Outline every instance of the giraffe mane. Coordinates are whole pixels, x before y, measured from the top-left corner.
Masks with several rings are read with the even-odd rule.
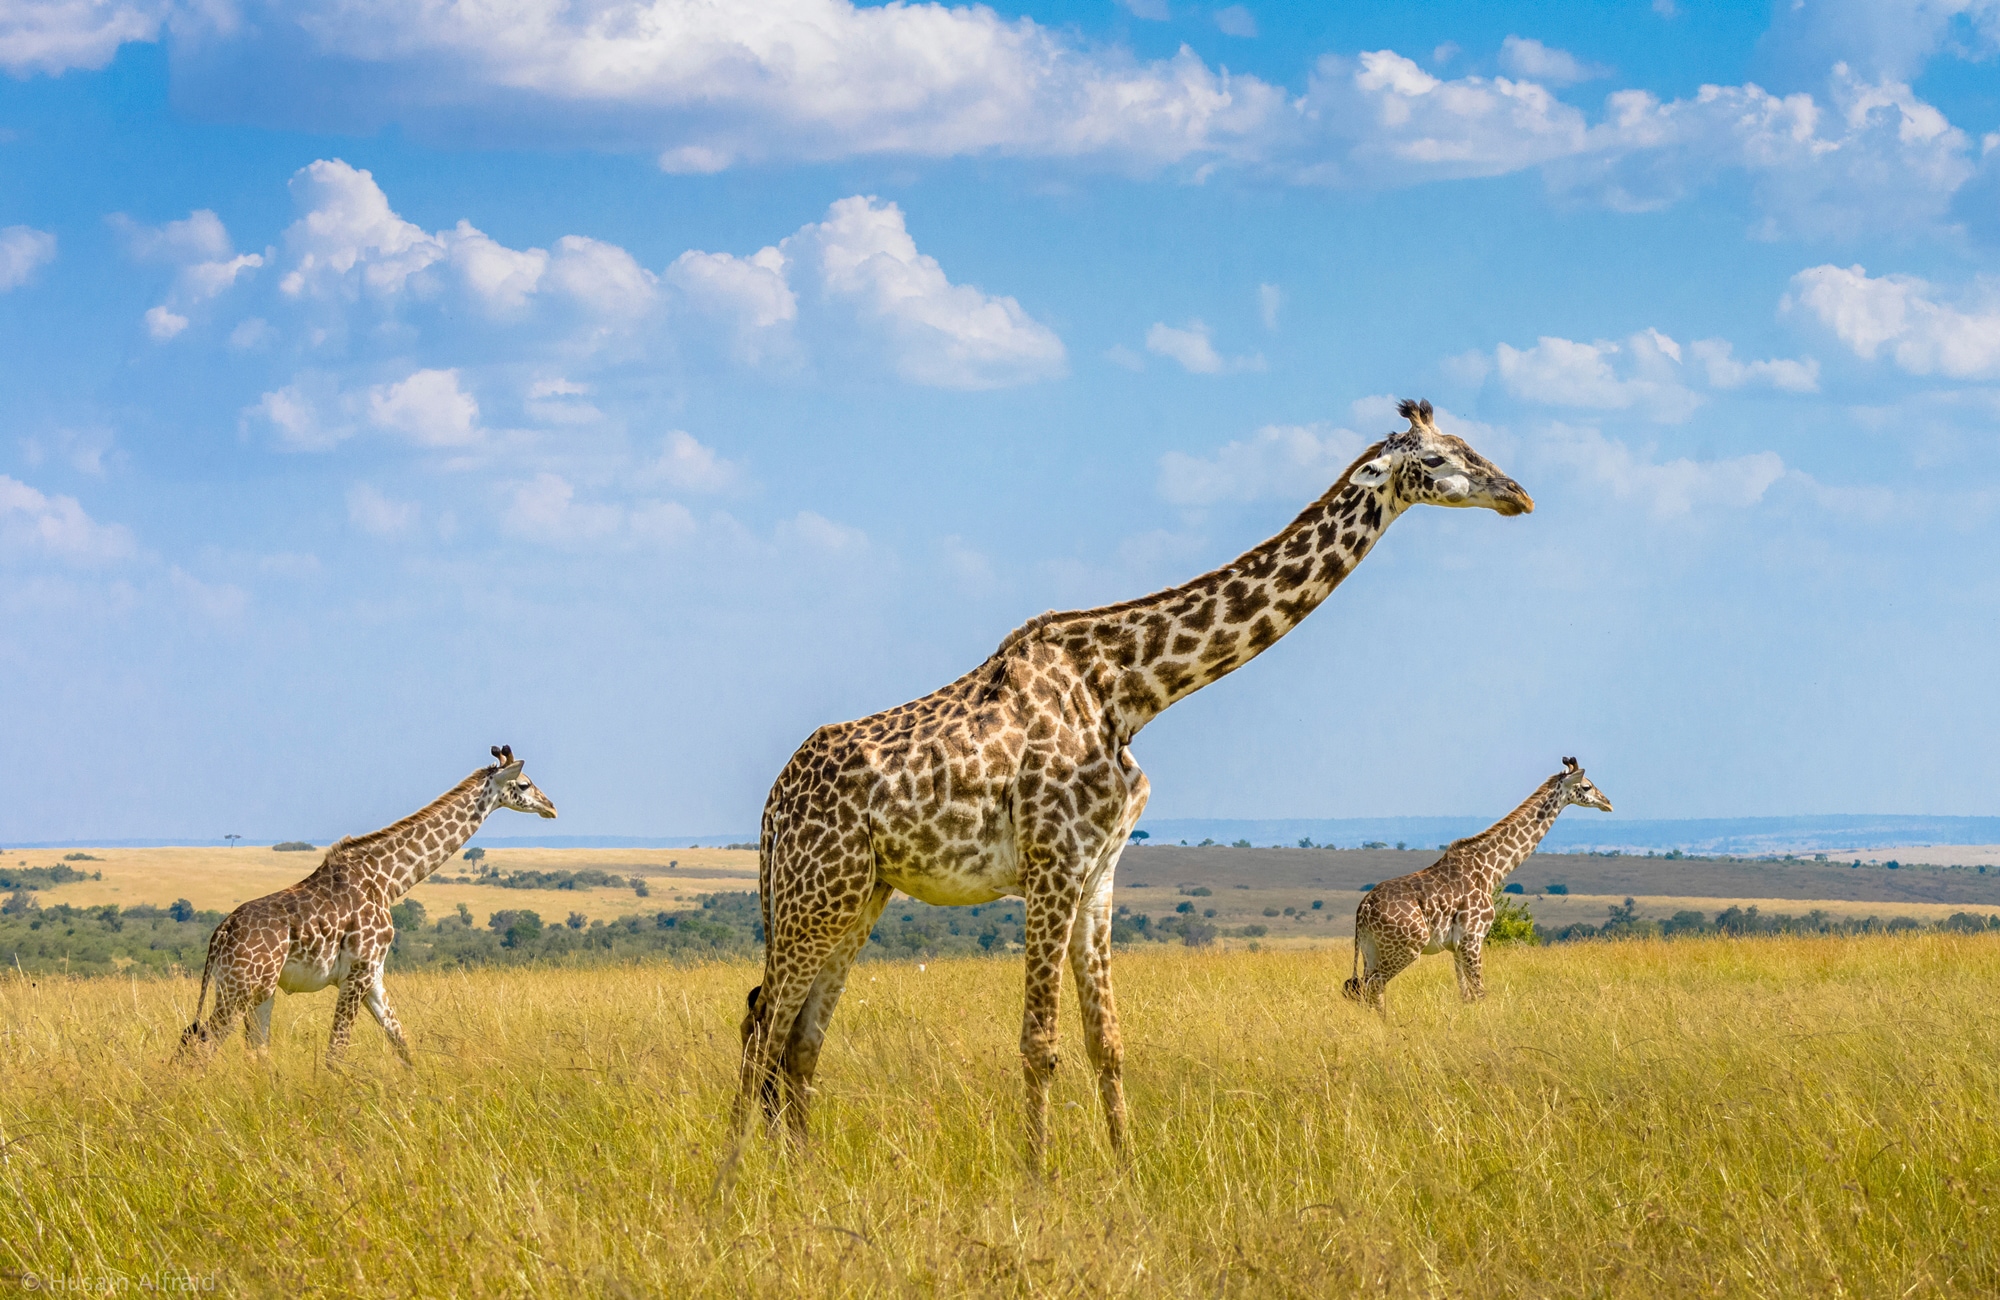
[[[498,766],[489,766],[477,770],[455,786],[420,809],[378,830],[356,837],[344,837],[329,848],[326,860],[332,860],[336,854],[344,854],[373,847],[379,842],[424,820],[445,804],[498,771]]]
[[[1000,658],[1022,644],[1039,639],[1052,627],[1074,621],[1096,621],[1144,609],[1164,599],[1175,596],[1216,573],[1235,568],[1253,552],[1264,547],[1278,545],[1291,536],[1305,514],[1300,514],[1277,535],[1241,554],[1221,569],[1200,574],[1188,582],[1125,601],[1097,607],[1064,611],[1049,610],[1030,619],[1005,636],[988,660]],[[1355,469],[1383,454],[1389,440],[1385,438],[1366,447],[1320,497],[1308,505],[1307,510],[1329,500],[1349,485]]]

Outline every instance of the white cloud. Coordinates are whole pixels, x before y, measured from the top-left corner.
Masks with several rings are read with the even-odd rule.
[[[1761,501],[1766,491],[1786,473],[1783,460],[1769,450],[1740,457],[1703,461],[1681,458],[1661,463],[1640,455],[1623,442],[1606,438],[1594,428],[1552,424],[1544,432],[1540,446],[1544,454],[1581,472],[1620,501],[1637,501],[1656,519],[1673,519],[1705,507],[1748,507]]]
[[[814,271],[824,295],[849,305],[863,321],[881,328],[892,344],[891,365],[906,380],[932,386],[969,389],[990,388],[1057,377],[1066,370],[1066,353],[1058,336],[1028,315],[1012,297],[990,296],[969,285],[951,283],[936,259],[918,251],[897,205],[862,195],[834,202],[824,222],[803,228],[780,245],[783,256]]]
[[[1236,38],[1255,38],[1259,33],[1258,25],[1254,14],[1240,3],[1216,10],[1213,16],[1216,27],[1225,34]]]
[[[1652,211],[1677,201],[1727,170],[1746,172],[1765,215],[1756,229],[1760,235],[1851,235],[1866,229],[1907,231],[1946,223],[1952,195],[1973,175],[1972,142],[1937,110],[1896,81],[1866,82],[1843,65],[1835,67],[1825,105],[1804,92],[1778,97],[1753,84],[1736,87],[1706,85],[1695,96],[1663,104],[1645,91],[1619,91],[1607,98],[1605,120],[1589,132],[1588,148],[1557,166],[1550,175],[1558,186],[1594,190],[1614,209]]]
[[[359,483],[351,487],[347,495],[349,521],[359,530],[373,536],[386,538],[404,535],[414,527],[420,515],[420,507],[415,503],[391,499],[369,484]]]
[[[368,0],[301,0],[244,22],[233,5],[191,4],[175,13],[175,95],[198,112],[229,117],[248,103],[288,103],[318,129],[372,131],[393,120],[438,135],[651,150],[671,170],[704,173],[757,162],[873,156],[1078,158],[1124,171],[1238,165],[1305,184],[1382,186],[1547,168],[1552,182],[1634,210],[1670,204],[1729,170],[1748,174],[1764,216],[1761,232],[1846,233],[1949,223],[1949,198],[1972,174],[1972,142],[1909,91],[1910,58],[1840,65],[1828,95],[1773,96],[1756,85],[1710,86],[1665,104],[1644,90],[1618,91],[1594,119],[1550,90],[1594,71],[1563,51],[1515,36],[1501,50],[1509,76],[1438,79],[1393,49],[1327,56],[1311,69],[1305,93],[1208,64],[1188,49],[1158,61],[980,5],[858,5],[846,0],[778,0],[730,7],[699,0],[620,0],[580,6],[557,0],[525,0],[506,6],[380,5]],[[1966,33],[1969,54],[1996,47],[1995,0],[1905,0],[1914,49],[1929,51]],[[153,10],[107,3],[14,1],[14,32],[34,25],[18,14],[64,14],[63,31],[121,30],[147,40],[160,28]],[[410,248],[377,245],[368,272],[380,283],[415,274],[443,256],[444,239],[418,231]],[[1138,9],[1164,17],[1164,0],[1143,0]],[[138,16],[123,26],[96,22],[112,13]],[[1214,16],[1239,27],[1234,5]]]
[[[1169,162],[1240,139],[1248,130],[1284,115],[1287,96],[1281,86],[1213,70],[1190,52],[1150,62],[981,5],[858,5],[845,0],[772,0],[756,5],[716,5],[697,0],[639,0],[580,8],[550,0],[473,10],[458,6],[380,6],[360,0],[304,0],[250,24],[189,13],[175,34],[191,55],[176,69],[176,90],[192,104],[232,105],[260,92],[292,100],[301,76],[314,84],[314,121],[327,130],[402,117],[448,131],[505,120],[517,135],[569,143],[603,141],[607,129],[620,145],[651,148],[670,171],[704,173],[758,161],[900,154],[933,157],[991,154],[1136,157]],[[1137,9],[1164,16],[1165,0],[1142,0]],[[291,54],[282,71],[268,54],[276,47]]]
[[[113,227],[121,232],[132,255],[139,260],[165,262],[177,265],[226,258],[233,253],[233,245],[221,220],[213,210],[197,209],[184,219],[157,226],[142,226],[124,214],[114,214],[109,220]]]
[[[539,249],[516,250],[503,246],[461,219],[447,243],[447,256],[468,290],[497,316],[517,313],[525,309],[531,296],[537,291],[550,260],[547,251]]]
[[[1329,55],[1318,61],[1298,107],[1303,119],[1322,133],[1322,142],[1302,150],[1294,173],[1299,180],[1332,184],[1405,184],[1431,179],[1496,176],[1579,154],[1588,148],[1589,130],[1583,114],[1533,82],[1471,76],[1443,81],[1392,50],[1378,50],[1350,59]]]
[[[741,476],[740,468],[684,431],[675,430],[668,433],[663,454],[642,473],[644,477],[657,479],[672,487],[685,491],[711,493],[726,491],[736,485]]]
[[[603,414],[595,404],[588,400],[591,390],[588,386],[560,378],[537,380],[528,390],[526,408],[531,416],[546,423],[572,425],[589,424],[601,419]]]
[[[0,475],[0,553],[35,553],[79,565],[96,567],[132,556],[137,551],[130,532],[120,525],[103,525],[92,520],[74,497],[46,494],[6,475]]]
[[[698,529],[693,515],[679,502],[643,499],[628,504],[581,499],[574,484],[560,474],[544,472],[510,487],[503,519],[506,530],[529,541],[558,546],[671,544],[692,536]]]
[[[123,43],[155,40],[169,7],[163,0],[12,0],[0,9],[0,69],[19,78],[38,71],[52,76],[70,68],[97,69],[107,65]]]
[[[753,363],[774,351],[789,347],[789,328],[798,318],[798,299],[788,280],[785,254],[774,246],[768,246],[746,258],[694,250],[684,252],[667,269],[664,277],[694,310],[725,318],[732,327],[735,354],[742,360]]]
[[[54,234],[21,225],[0,228],[0,292],[11,290],[27,283],[37,268],[54,260],[58,243]]]
[[[242,411],[242,425],[246,430],[259,421],[269,427],[283,449],[295,451],[326,451],[355,433],[354,400],[339,393],[325,375],[299,376],[292,384],[263,394],[258,402]]]
[[[613,504],[578,502],[574,486],[566,478],[552,472],[544,472],[512,488],[504,522],[508,530],[531,540],[553,543],[575,543],[599,539],[619,529],[624,521],[623,511]]]
[[[1331,484],[1370,441],[1349,429],[1315,425],[1266,425],[1248,439],[1228,443],[1206,459],[1172,451],[1161,457],[1157,487],[1162,498],[1178,506],[1199,507],[1226,502],[1248,502],[1267,498],[1296,499],[1314,487]]]
[[[169,583],[173,591],[189,606],[205,616],[218,621],[232,621],[240,616],[248,604],[248,595],[242,588],[227,583],[211,584],[197,579],[176,565],[169,571]]]
[[[1860,357],[1871,361],[1886,351],[1896,367],[1916,375],[1940,374],[1963,379],[2000,378],[2000,285],[1985,283],[1966,295],[1965,306],[1952,305],[1929,283],[1916,277],[1897,275],[1870,277],[1861,265],[1842,268],[1828,264],[1807,269],[1794,276],[1784,307],[1808,312]]]
[[[368,415],[376,426],[406,435],[421,446],[435,447],[463,446],[480,441],[484,435],[478,423],[479,409],[476,400],[461,387],[458,370],[418,370],[400,382],[372,387],[368,399]]]
[[[865,550],[868,544],[867,534],[862,530],[838,523],[810,510],[803,510],[791,519],[780,524],[777,530],[779,543],[834,555],[853,555]]]
[[[232,287],[244,273],[264,266],[266,258],[260,254],[235,255],[225,226],[212,210],[198,209],[187,218],[155,227],[142,225],[119,213],[111,217],[111,224],[123,234],[129,253],[140,261],[166,263],[180,268],[168,300],[144,313],[148,333],[157,341],[166,341],[182,333],[191,322],[185,312],[192,306],[217,298]]]
[[[1279,315],[1285,299],[1284,292],[1278,284],[1262,283],[1258,287],[1258,301],[1260,317],[1267,330],[1275,331],[1278,327]]]
[[[1823,67],[1841,59],[1862,66],[1874,74],[1906,80],[1915,76],[1936,53],[1949,49],[1968,59],[1983,59],[2000,49],[2000,4],[1994,0],[1815,0],[1811,3],[1775,6],[1767,44],[1807,66]]]
[[[1137,18],[1149,21],[1167,21],[1171,16],[1167,0],[1117,0],[1118,5]]]
[[[1756,383],[1766,383],[1783,391],[1805,393],[1818,391],[1819,362],[1812,358],[1756,360],[1744,362],[1733,359],[1733,344],[1724,339],[1703,339],[1689,344],[1689,354],[1704,365],[1710,386],[1722,389],[1733,389]]]
[[[1149,328],[1145,341],[1147,350],[1174,360],[1190,373],[1210,375],[1264,369],[1264,359],[1259,355],[1224,358],[1213,346],[1209,328],[1196,318],[1180,329],[1157,321]]]
[[[1584,63],[1568,52],[1547,46],[1535,39],[1509,35],[1504,39],[1499,60],[1501,67],[1512,75],[1554,86],[1562,86],[1595,79],[1608,75],[1609,70],[1598,65]]]
[[[1613,410],[1637,409],[1662,422],[1684,421],[1703,400],[1683,384],[1680,347],[1672,338],[1648,328],[1621,342],[1603,341],[1585,343],[1543,335],[1531,349],[1519,350],[1502,343],[1495,350],[1495,369],[1502,384],[1517,397],[1547,405]]]
[[[164,306],[155,306],[144,313],[144,321],[149,334],[154,340],[163,342],[174,338],[187,328],[190,322],[186,316],[176,314]]]

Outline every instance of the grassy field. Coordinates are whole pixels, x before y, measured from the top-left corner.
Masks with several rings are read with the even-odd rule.
[[[729,1205],[709,1202],[749,965],[391,975],[390,992],[420,1052],[406,1074],[368,1023],[344,1072],[320,1067],[332,996],[281,999],[268,1067],[233,1042],[200,1069],[166,1064],[195,996],[192,980],[0,982],[0,1275],[59,1287],[172,1277],[246,1294],[1157,1295],[1989,1295],[2000,1289],[2000,936],[1919,935],[1589,944],[1495,952],[1484,1005],[1459,1005],[1445,958],[1429,958],[1393,985],[1386,1024],[1338,999],[1345,954],[1152,948],[1117,957],[1137,1149],[1125,1168],[1110,1159],[1071,1011],[1054,1117],[1056,1177],[1038,1185],[1019,1168],[1018,962],[998,959],[874,965],[858,973],[822,1062],[817,1147],[802,1161],[759,1139]]]
[[[529,890],[451,883],[474,870],[473,864],[456,861],[421,885],[410,894],[433,916],[449,914],[463,902],[482,922],[494,910],[528,908],[558,922],[570,911],[580,911],[589,919],[610,921],[628,915],[686,906],[695,894],[757,889],[757,856],[754,851],[713,849],[583,850],[495,849],[480,864],[508,872],[596,869],[646,880],[650,895],[641,898],[631,889]],[[70,883],[37,892],[43,905],[166,905],[184,897],[198,909],[228,912],[239,904],[298,882],[319,865],[326,845],[312,852],[276,852],[267,846],[83,849],[94,860],[66,863],[73,868],[101,874],[103,879]],[[5,855],[6,865],[47,866],[63,860],[63,850],[10,850]]]

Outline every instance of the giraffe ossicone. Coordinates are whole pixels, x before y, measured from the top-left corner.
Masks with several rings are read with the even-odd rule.
[[[1146,803],[1149,786],[1128,745],[1139,730],[1166,708],[1253,659],[1309,615],[1366,555],[1392,521],[1414,504],[1485,508],[1513,516],[1533,510],[1527,492],[1458,437],[1438,430],[1430,403],[1406,401],[1398,408],[1410,426],[1373,445],[1283,531],[1219,569],[1155,595],[1097,609],[1040,615],[1006,637],[984,664],[927,697],[860,720],[820,728],[793,754],[769,793],[760,836],[760,894],[767,945],[762,983],[751,993],[741,1027],[744,1051],[719,1190],[730,1181],[757,1102],[802,1140],[819,1051],[848,973],[894,890],[933,904],[976,904],[1016,893],[1025,900],[1026,998],[1021,1042],[1030,1166],[1039,1172],[1045,1148],[1049,1089],[1056,1063],[1058,997],[1065,960],[1076,976],[1086,1038],[1114,1148],[1124,1147],[1123,1049],[1109,974],[1114,866]]]
[[[1356,909],[1354,973],[1343,985],[1343,995],[1386,1012],[1385,984],[1422,955],[1451,949],[1462,999],[1472,1002],[1483,997],[1483,946],[1496,915],[1495,895],[1505,878],[1533,853],[1564,808],[1573,805],[1611,812],[1613,804],[1588,778],[1574,757],[1565,757],[1563,769],[1547,779],[1515,809],[1484,832],[1449,844],[1437,862],[1419,871],[1381,883],[1365,895]]]
[[[227,916],[211,936],[193,1023],[183,1033],[179,1054],[184,1058],[202,1044],[220,1041],[240,1015],[252,1050],[268,1048],[271,1009],[277,992],[313,992],[334,984],[339,988],[327,1058],[331,1065],[347,1047],[354,1018],[364,1004],[381,1026],[405,1064],[412,1064],[409,1048],[383,988],[383,965],[395,934],[389,908],[460,849],[492,813],[502,807],[553,819],[557,808],[523,772],[510,747],[495,746],[495,764],[478,770],[419,811],[368,835],[340,839],[305,881],[243,904]],[[205,1023],[200,1014],[212,984],[215,991],[214,1009]]]

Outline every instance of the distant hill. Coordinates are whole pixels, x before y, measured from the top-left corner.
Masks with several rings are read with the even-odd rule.
[[[1872,815],[1842,815],[1713,819],[1637,819],[1600,816],[1572,809],[1560,819],[1542,845],[1543,852],[1679,850],[1686,853],[1739,855],[1827,852],[1893,845],[2000,844],[2000,817]],[[1355,848],[1372,841],[1428,849],[1484,829],[1494,819],[1479,817],[1414,817],[1367,819],[1144,819],[1140,825],[1154,843],[1197,845],[1205,838],[1224,845],[1247,839],[1254,846],[1293,846],[1304,837],[1321,846]]]
[[[1645,819],[1605,817],[1571,809],[1560,819],[1542,846],[1545,852],[1678,850],[1689,853],[1753,856],[1767,854],[1833,852],[1881,846],[2000,844],[2000,816],[1840,815],[1714,819]],[[1318,846],[1355,849],[1370,841],[1428,849],[1486,828],[1493,817],[1459,816],[1343,819],[1147,819],[1139,824],[1153,843],[1198,845],[1204,838],[1226,845],[1245,838],[1256,847],[1292,847],[1305,837]],[[498,848],[659,849],[756,845],[754,829],[732,835],[633,836],[478,836],[473,843]],[[11,848],[153,847],[207,843],[221,845],[224,841],[79,839],[56,842],[16,843]],[[316,844],[339,838],[323,836]]]

